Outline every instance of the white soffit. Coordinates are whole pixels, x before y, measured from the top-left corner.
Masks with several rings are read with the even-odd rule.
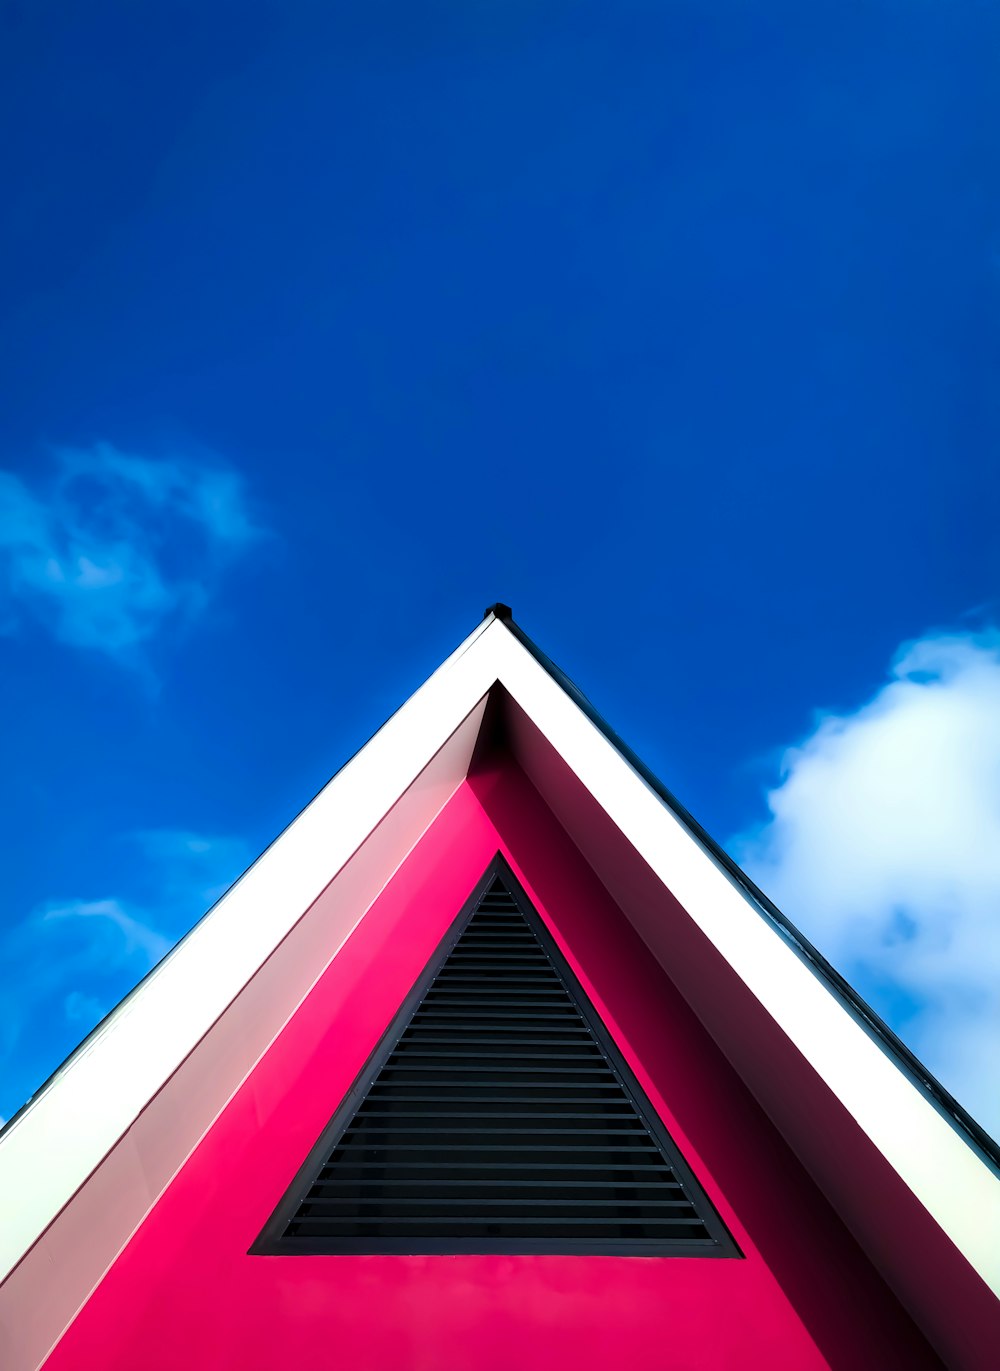
[[[336,776],[188,936],[110,1016],[0,1136],[0,1278],[14,1265],[358,847],[499,680],[811,1065],[986,1282],[1000,1294],[1000,1181],[967,1142],[864,1030],[826,983],[802,961],[695,836],[504,624],[489,616]],[[451,792],[463,780],[471,755],[474,729],[455,755]]]
[[[988,1285],[1000,1295],[1000,1179],[889,1055],[866,1032],[832,990],[792,949],[681,821],[511,631],[504,631],[489,641],[498,679],[804,1056]]]
[[[488,619],[466,640],[328,784],[195,927],[83,1043],[0,1135],[0,1281],[7,1275],[328,884],[440,751],[454,739],[445,765],[438,765],[426,796],[428,826],[467,774],[487,693],[494,680],[490,654],[471,650],[497,628]]]

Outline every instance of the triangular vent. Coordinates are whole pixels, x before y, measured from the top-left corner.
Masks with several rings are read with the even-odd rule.
[[[252,1251],[274,1253],[588,1252],[645,1255],[739,1255],[732,1240],[683,1161],[538,916],[502,858],[498,855],[312,1153]]]

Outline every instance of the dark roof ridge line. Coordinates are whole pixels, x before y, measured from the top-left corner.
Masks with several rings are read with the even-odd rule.
[[[749,900],[817,977],[824,981],[856,1021],[885,1053],[896,1060],[919,1090],[1000,1176],[1000,1144],[983,1128],[816,947],[761,890],[609,724],[575,682],[516,623],[508,606],[498,603],[485,610],[505,626],[674,815],[678,818],[725,874],[738,885]]]

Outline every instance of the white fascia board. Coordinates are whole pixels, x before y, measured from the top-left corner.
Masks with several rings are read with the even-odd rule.
[[[986,1283],[1000,1295],[1000,1180],[900,1067],[870,1037],[826,983],[804,963],[680,820],[553,678],[509,631],[491,644],[498,679],[815,1070]]]
[[[4,1279],[334,877],[485,696],[496,677],[488,644],[504,632],[493,619],[485,620],[341,770],[209,912],[76,1051],[0,1135],[0,1280]],[[465,778],[474,738],[455,761],[451,787],[436,787],[436,812]]]
[[[489,617],[353,758],[190,934],[96,1032],[0,1138],[0,1279],[19,1259],[292,927],[496,681],[502,684],[810,1064],[988,1285],[1000,1294],[1000,1258],[994,1236],[1000,1229],[1000,1181],[888,1055],[873,1041],[832,991],[796,954],[686,827],[540,664],[501,623]],[[31,1159],[46,1155],[45,1178]]]

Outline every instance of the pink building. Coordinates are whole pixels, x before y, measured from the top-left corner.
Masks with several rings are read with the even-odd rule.
[[[0,1135],[0,1365],[7,1371],[194,1371],[347,1366],[365,1371],[551,1371],[555,1368],[991,1368],[1000,1364],[1000,1185],[997,1147],[683,810],[499,606],[319,794],[201,922],[85,1042]]]

